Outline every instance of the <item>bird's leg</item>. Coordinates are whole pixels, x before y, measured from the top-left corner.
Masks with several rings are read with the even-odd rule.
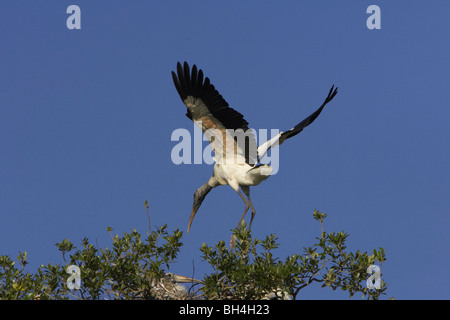
[[[252,214],[249,226],[249,232],[251,229],[252,223],[256,213],[256,211],[253,206],[250,196],[250,190],[249,186],[244,186],[242,187],[241,187],[244,193],[247,195],[248,201],[252,209]]]
[[[241,217],[237,226],[237,228],[240,226],[247,212],[250,207],[250,205],[242,194],[238,189],[237,191],[240,196],[244,202],[245,204],[245,209],[243,214]],[[233,234],[230,241],[230,248],[232,251],[236,243],[236,238],[235,234]]]
[[[250,207],[250,205],[243,195],[239,190],[238,193],[244,202],[245,204],[245,209],[243,215],[241,217],[237,226],[238,227],[240,226],[247,212]]]

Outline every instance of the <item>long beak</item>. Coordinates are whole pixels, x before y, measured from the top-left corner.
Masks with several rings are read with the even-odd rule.
[[[181,275],[177,275],[172,273],[166,273],[166,277],[168,275],[172,278],[174,282],[179,283],[204,283],[200,280],[198,280],[190,277],[186,277]]]
[[[207,184],[209,183],[205,183],[202,187],[198,188],[194,194],[194,202],[193,207],[190,218],[187,231],[189,233],[192,222],[200,206],[207,194],[211,191],[212,187]]]
[[[189,233],[191,225],[200,205],[197,206],[197,208],[196,208],[196,204],[194,201],[194,207],[193,207],[189,222],[188,226],[187,233]]]

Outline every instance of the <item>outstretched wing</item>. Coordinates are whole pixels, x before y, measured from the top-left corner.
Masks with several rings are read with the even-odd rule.
[[[258,160],[264,157],[264,156],[271,147],[277,144],[281,145],[285,140],[294,136],[301,132],[304,128],[311,124],[319,115],[327,103],[328,103],[334,98],[337,93],[338,87],[334,88],[334,84],[330,90],[328,95],[321,106],[314,112],[309,116],[288,131],[282,132],[278,135],[265,143],[258,148],[258,156],[259,156]]]
[[[183,102],[187,108],[186,116],[196,123],[202,130],[210,143],[215,154],[215,161],[218,163],[229,162],[238,163],[247,163],[251,165],[255,165],[257,158],[257,147],[255,137],[253,133],[248,127],[248,123],[238,111],[232,109],[211,83],[208,77],[204,78],[203,71],[197,69],[196,65],[193,66],[191,72],[188,63],[184,62],[183,67],[179,61],[177,64],[177,73],[172,71],[172,75],[175,86]]]

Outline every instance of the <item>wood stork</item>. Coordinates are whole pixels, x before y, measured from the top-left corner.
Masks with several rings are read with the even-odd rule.
[[[193,278],[175,274],[171,273],[162,274],[159,280],[152,279],[151,283],[151,287],[148,294],[143,296],[146,299],[169,300],[178,300],[193,299],[198,298],[193,294],[188,292],[186,288],[183,284],[203,284],[203,282],[199,280]]]
[[[285,140],[298,134],[318,117],[325,105],[332,100],[337,93],[337,87],[332,86],[326,98],[320,107],[309,116],[289,130],[280,133],[272,139],[257,147],[255,138],[242,114],[231,108],[211,83],[208,77],[204,78],[203,71],[198,69],[194,64],[191,71],[186,61],[183,65],[178,61],[177,66],[177,73],[172,71],[173,82],[183,102],[187,108],[186,116],[199,126],[207,137],[214,152],[215,163],[212,177],[202,186],[197,189],[194,194],[194,201],[187,231],[189,232],[192,222],[201,204],[209,192],[214,188],[220,185],[228,185],[236,191],[245,203],[245,209],[239,221],[238,227],[251,207],[252,214],[249,226],[249,231],[256,213],[250,197],[250,186],[256,186],[269,177],[271,173],[271,166],[258,163],[272,146],[281,145]]]

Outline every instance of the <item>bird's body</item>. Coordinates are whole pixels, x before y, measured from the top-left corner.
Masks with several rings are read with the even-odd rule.
[[[236,165],[232,164],[219,164],[215,163],[213,171],[213,181],[221,185],[230,185],[236,192],[239,188],[239,186],[255,186],[259,184],[270,176],[272,170],[270,166],[265,164],[257,167],[253,167],[248,164],[240,164]]]
[[[272,169],[268,164],[260,164],[260,161],[271,147],[282,144],[285,140],[296,135],[316,119],[324,107],[338,92],[333,86],[323,104],[315,112],[291,129],[280,133],[270,140],[257,147],[254,134],[248,127],[248,123],[240,113],[232,109],[210,82],[209,78],[203,78],[203,72],[194,65],[191,72],[189,66],[185,61],[183,66],[178,62],[177,67],[177,73],[172,72],[174,84],[183,102],[187,108],[186,116],[196,123],[202,130],[210,143],[214,152],[215,163],[212,177],[194,193],[194,203],[188,227],[189,232],[194,216],[207,194],[214,188],[220,185],[228,185],[236,191],[243,200],[246,206],[238,225],[242,222],[248,209],[252,208],[252,216],[249,226],[250,230],[255,214],[255,210],[250,199],[250,186],[256,186],[266,179],[271,175]],[[247,197],[242,194],[241,190]]]

